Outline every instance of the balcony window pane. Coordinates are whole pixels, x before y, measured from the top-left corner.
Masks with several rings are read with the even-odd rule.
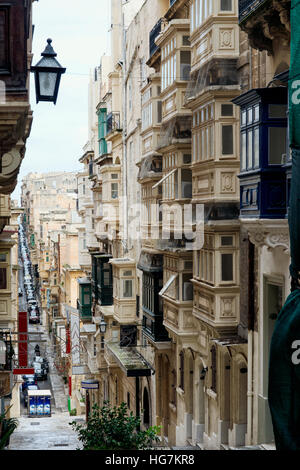
[[[259,120],[259,107],[258,105],[254,107],[254,120],[255,122]]]
[[[252,158],[253,144],[252,146],[253,132],[251,128],[249,131],[248,129],[248,136],[247,155],[247,168],[250,169],[253,167]]]
[[[222,104],[221,107],[221,115],[224,116],[233,116],[233,105],[231,104]]]
[[[192,174],[191,170],[187,169],[182,169],[181,172],[181,187],[182,191],[181,197],[184,198],[191,198],[192,196]]]
[[[124,280],[123,283],[123,297],[127,298],[131,298],[132,296],[132,280]]]
[[[246,132],[243,132],[241,135],[241,170],[245,170],[246,168]]]
[[[283,160],[282,155],[286,153],[286,145],[287,129],[284,127],[269,127],[269,165],[278,165],[282,164]]]
[[[0,268],[0,289],[7,289],[7,269],[5,268]]]
[[[251,106],[249,109],[248,107],[247,114],[247,124],[251,124],[253,121],[253,110]]]
[[[180,79],[183,80],[188,81],[190,77],[191,59],[191,55],[190,51],[180,51]]]
[[[221,254],[221,269],[222,281],[233,281],[233,254],[231,253],[225,253]]]
[[[191,7],[190,13],[191,21],[191,32],[193,32],[194,28],[194,5],[192,2]]]
[[[157,101],[157,123],[160,123],[162,119],[162,101]]]
[[[246,124],[246,111],[244,111],[246,110],[242,111],[241,118],[241,124],[242,126]]]
[[[221,245],[224,246],[232,246],[233,244],[233,237],[231,236],[222,236],[221,239]]]
[[[287,117],[287,105],[274,104],[270,104],[269,107],[269,118],[279,118],[283,119]]]
[[[112,183],[111,186],[111,198],[113,199],[117,199],[118,197],[118,183]]]
[[[210,157],[213,157],[214,155],[214,131],[213,126],[210,126]]]
[[[233,126],[231,125],[223,125],[222,128],[222,154],[225,155],[232,155],[233,153]]]
[[[232,11],[232,0],[220,0],[220,7],[221,11]]]
[[[193,285],[190,281],[190,280],[193,276],[191,272],[190,274],[183,274],[182,283],[182,297],[183,301],[188,301],[193,299]]]
[[[254,130],[254,145],[253,154],[254,160],[253,164],[254,168],[260,167],[259,166],[259,129],[257,126]]]

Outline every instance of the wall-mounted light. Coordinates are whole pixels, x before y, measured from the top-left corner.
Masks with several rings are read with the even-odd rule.
[[[107,324],[102,316],[99,326],[100,328],[100,332],[104,334],[106,331]]]
[[[48,44],[42,54],[42,58],[35,66],[31,67],[31,72],[33,72],[35,76],[36,99],[37,103],[40,101],[45,101],[52,102],[56,104],[59,87],[62,74],[66,72],[66,68],[63,68],[55,58],[57,55],[53,49],[51,45],[52,40],[48,38],[47,42]]]

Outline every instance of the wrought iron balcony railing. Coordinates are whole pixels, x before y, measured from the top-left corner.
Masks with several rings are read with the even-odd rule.
[[[150,57],[155,53],[158,48],[159,47],[155,44],[155,40],[160,33],[161,31],[162,18],[159,19],[159,20],[153,28],[150,33],[149,38],[149,44],[150,50],[149,48]]]
[[[122,130],[121,126],[120,117],[120,113],[118,112],[112,112],[108,114],[106,123],[107,125],[107,134],[109,134],[112,132],[116,131],[120,131]]]
[[[240,0],[239,3],[239,23],[241,23],[245,18],[249,16],[253,13],[264,4],[268,2],[270,0]]]

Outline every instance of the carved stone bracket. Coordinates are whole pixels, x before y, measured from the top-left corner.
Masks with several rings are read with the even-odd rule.
[[[265,6],[264,8],[257,8],[257,10],[253,11],[245,21],[240,24],[242,30],[246,32],[248,35],[250,46],[255,49],[261,50],[267,50],[269,56],[273,54],[273,39],[279,39],[283,46],[289,45],[291,28],[290,23],[290,0],[270,0]]]
[[[280,247],[288,254],[290,253],[290,246],[289,229],[287,220],[280,221],[280,220],[273,223],[267,220],[261,220],[253,222],[248,221],[246,222],[242,221],[242,224],[246,227],[250,241],[255,245],[259,247],[265,246],[270,250]]]

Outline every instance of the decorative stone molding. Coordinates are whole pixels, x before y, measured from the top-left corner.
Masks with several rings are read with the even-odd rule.
[[[273,54],[273,39],[279,39],[283,46],[287,46],[290,42],[290,33],[291,29],[290,24],[290,0],[271,0],[262,8],[253,1],[253,9],[246,19],[241,21],[240,24],[241,29],[247,33],[249,40],[250,46],[255,49],[261,50],[267,50],[269,56]]]
[[[247,230],[251,243],[259,247],[267,246],[269,250],[279,247],[283,249],[285,253],[289,254],[290,250],[289,228],[287,220],[280,220],[272,221],[264,219],[248,221],[242,220],[241,222]]]

